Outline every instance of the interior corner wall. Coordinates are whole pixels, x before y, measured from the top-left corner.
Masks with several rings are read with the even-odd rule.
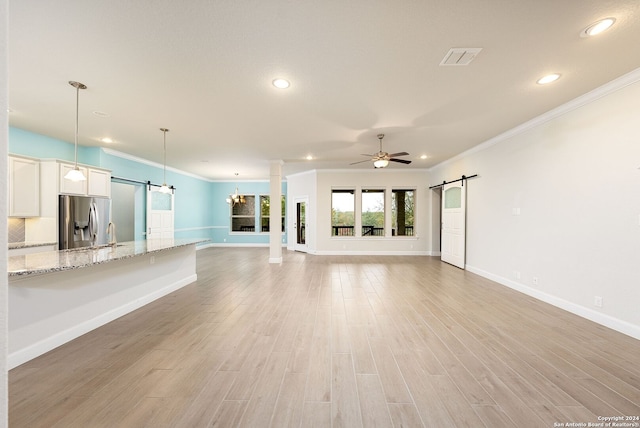
[[[599,323],[640,339],[640,262],[640,119],[640,77],[635,82],[610,91],[547,121],[543,121],[485,148],[432,168],[432,181],[436,183],[457,178],[464,174],[478,174],[477,178],[467,181],[467,270],[481,275]],[[602,297],[602,307],[595,306],[596,296]]]

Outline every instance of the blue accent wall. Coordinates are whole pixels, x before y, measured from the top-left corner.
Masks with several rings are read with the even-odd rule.
[[[269,182],[213,182],[173,171],[166,170],[166,183],[176,187],[175,200],[175,238],[206,238],[218,244],[269,245],[269,234],[257,232],[249,233],[230,233],[230,209],[226,201],[228,195],[234,193],[236,184],[242,194],[255,196],[259,202],[259,195],[269,195]],[[159,184],[163,182],[164,169],[110,154],[97,147],[78,146],[78,162],[111,170],[114,177]],[[9,127],[9,153],[37,158],[58,159],[68,161],[74,161],[74,144],[13,127]],[[145,216],[136,213],[135,231],[147,230],[144,224],[137,224],[145,221]],[[286,183],[282,183],[282,194],[286,194]],[[136,231],[136,240],[140,237]],[[256,223],[256,230],[261,230]]]

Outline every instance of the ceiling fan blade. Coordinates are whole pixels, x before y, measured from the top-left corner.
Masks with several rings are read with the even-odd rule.
[[[376,155],[370,154],[361,154],[362,156],[366,156],[371,158],[375,156]]]
[[[409,153],[405,152],[400,152],[398,153],[390,154],[389,157],[404,156],[409,155]]]
[[[408,160],[392,158],[390,158],[389,161],[398,162],[398,163],[407,164],[411,164],[412,161]]]
[[[352,165],[353,165],[365,162],[370,162],[371,160],[372,159],[369,159],[365,160],[359,161],[351,163],[349,164]]]

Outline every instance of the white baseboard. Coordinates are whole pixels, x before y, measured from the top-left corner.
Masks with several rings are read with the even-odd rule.
[[[431,252],[427,251],[347,251],[341,250],[337,251],[329,250],[318,250],[312,254],[321,255],[346,255],[344,256],[353,255],[363,255],[398,256],[429,256]]]
[[[519,283],[472,266],[466,265],[466,270],[532,297],[579,316],[632,337],[640,340],[640,326],[635,325],[628,322],[577,304],[571,302]]]
[[[269,258],[269,263],[272,264],[282,264],[283,258],[281,257],[277,257],[275,258]]]
[[[179,289],[197,280],[197,274],[193,274],[171,284],[114,309],[108,312],[101,314],[94,318],[81,323],[71,328],[56,334],[27,347],[19,350],[8,355],[7,362],[8,369],[14,368],[32,359],[37,357],[114,320]]]
[[[210,243],[202,245],[197,247],[197,250],[214,247],[244,247],[248,248],[263,247],[270,247],[270,243]],[[286,249],[286,244],[283,244],[282,247]]]

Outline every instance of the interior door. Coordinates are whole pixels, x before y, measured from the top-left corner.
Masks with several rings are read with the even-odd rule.
[[[174,193],[164,193],[160,192],[158,187],[152,186],[147,186],[147,239],[164,238],[174,238]]]
[[[465,179],[457,182],[444,185],[443,189],[442,204],[442,227],[441,240],[442,244],[441,253],[441,260],[463,269],[465,268],[466,230],[466,188],[464,185]]]
[[[306,235],[307,221],[307,217],[308,199],[304,198],[300,199],[296,199],[296,220],[294,224],[296,231],[296,237],[295,250],[298,251],[307,252],[307,242]]]

